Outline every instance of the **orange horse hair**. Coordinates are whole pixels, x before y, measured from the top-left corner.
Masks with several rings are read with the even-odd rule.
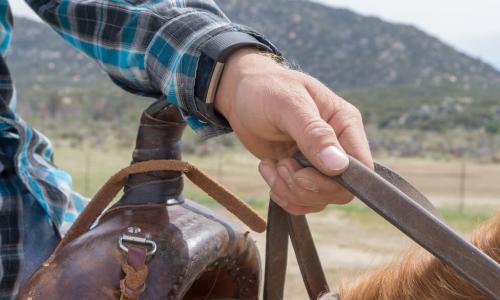
[[[415,247],[407,253],[401,262],[395,262],[367,274],[351,282],[342,282],[340,289],[340,300],[419,300],[423,299],[450,300],[488,300],[489,298],[474,287],[454,271],[422,248]],[[500,263],[500,211],[490,219],[475,230],[472,234],[471,242],[496,261]],[[328,299],[328,296],[320,298]]]

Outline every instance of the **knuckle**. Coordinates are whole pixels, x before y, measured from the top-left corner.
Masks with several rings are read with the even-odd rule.
[[[326,205],[314,205],[316,206],[300,207],[290,207],[288,212],[293,215],[303,215],[311,213],[317,213],[323,211],[326,207]]]
[[[274,110],[282,112],[283,117],[286,116],[297,116],[303,113],[304,107],[308,105],[307,101],[302,92],[299,88],[290,86],[289,87],[270,86],[268,89],[268,98],[272,104]]]
[[[303,200],[306,198],[301,197],[299,193],[297,193],[296,197],[290,198],[289,202],[295,206],[307,206],[308,204],[308,202]]]
[[[311,214],[312,213],[316,213],[321,212],[328,206],[324,205],[321,205],[313,207],[310,209]]]
[[[306,213],[303,209],[295,207],[286,207],[285,210],[292,215],[297,216],[304,215]]]
[[[288,168],[290,170],[294,170],[294,168],[296,161],[292,158],[288,157],[279,160],[277,165],[280,166],[284,166]]]
[[[327,123],[322,120],[318,119],[314,119],[307,123],[304,127],[304,133],[308,136],[312,138],[322,138],[326,136],[331,136],[334,132],[333,128],[327,124]]]
[[[299,204],[309,206],[315,206],[326,205],[330,203],[321,195],[321,194],[302,189],[301,189],[296,193],[298,194]]]
[[[290,198],[288,194],[289,193],[288,189],[288,185],[287,185],[281,180],[277,180],[273,187],[272,186],[271,192],[276,196],[282,199],[286,199]]]
[[[306,79],[307,77],[308,76],[304,73],[298,70],[292,69],[286,69],[286,73],[290,79],[299,80],[301,81]]]
[[[362,114],[359,109],[358,109],[354,107],[353,111],[352,113],[354,118],[362,123],[363,118]]]
[[[362,126],[363,122],[362,118],[361,113],[357,112],[352,112],[344,114],[341,119],[341,124],[342,124],[344,128]]]
[[[271,187],[270,192],[276,196],[282,198],[280,197],[284,197],[286,194],[286,186],[279,176],[277,176],[276,180],[273,186]]]
[[[333,115],[345,112],[347,107],[350,103],[345,100],[342,98],[336,95],[336,96],[331,98],[332,111]]]
[[[350,117],[352,120],[357,121],[362,121],[362,114],[358,108],[357,108],[353,105],[347,102],[345,103],[348,103],[346,107],[346,115]]]
[[[342,205],[350,203],[354,198],[355,197],[351,194],[347,192],[346,193],[340,194],[333,199],[333,203]]]

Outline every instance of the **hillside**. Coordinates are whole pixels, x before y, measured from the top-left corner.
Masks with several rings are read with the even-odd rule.
[[[94,62],[83,54],[77,51],[61,38],[50,28],[47,25],[23,18],[15,18],[14,24],[13,41],[8,53],[7,60],[10,68],[14,75],[17,82],[21,84],[38,82],[43,83],[57,84],[90,82],[96,80],[95,76],[102,74]]]
[[[372,87],[396,85],[431,83],[436,84],[444,82],[486,83],[499,82],[500,73],[490,66],[459,52],[435,38],[411,26],[392,24],[373,17],[365,17],[344,9],[338,9],[307,1],[273,0],[246,1],[234,0],[218,0],[229,17],[234,21],[249,25],[264,33],[282,49],[286,56],[297,61],[304,70],[315,75],[334,88]]]

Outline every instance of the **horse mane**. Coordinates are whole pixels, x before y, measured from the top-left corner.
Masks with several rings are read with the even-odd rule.
[[[489,298],[470,284],[449,267],[422,248],[414,247],[406,254],[400,262],[394,262],[362,276],[354,281],[341,283],[339,300],[391,300],[396,299],[415,300],[428,299],[451,300],[473,299],[478,300],[488,300]],[[500,211],[486,222],[472,232],[471,242],[496,261],[500,263]]]

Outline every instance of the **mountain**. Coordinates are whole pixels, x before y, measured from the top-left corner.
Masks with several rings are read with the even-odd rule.
[[[305,71],[314,75],[331,87],[337,89],[344,89],[412,85],[451,83],[460,82],[466,84],[499,84],[500,73],[488,64],[463,54],[435,38],[412,26],[394,24],[386,22],[374,17],[365,17],[344,9],[338,9],[313,2],[296,0],[266,0],[252,1],[230,0],[216,0],[232,21],[251,26],[261,32],[277,45],[289,60],[295,62]],[[64,82],[92,81],[99,72],[93,63],[82,54],[75,51],[46,26],[26,19],[16,19],[13,40],[14,46],[11,50],[9,63],[15,73],[35,75],[32,70],[49,80],[56,80]]]
[[[230,0],[216,0],[232,20],[252,27],[268,36],[285,54],[290,59],[297,62],[303,70],[316,76],[333,88],[359,88],[401,85],[439,84],[445,82],[461,82],[466,84],[483,83],[490,84],[499,83],[500,73],[488,64],[463,54],[435,38],[412,26],[389,23],[375,17],[365,17],[348,10],[335,8],[314,2],[295,0],[266,0],[252,1]]]

